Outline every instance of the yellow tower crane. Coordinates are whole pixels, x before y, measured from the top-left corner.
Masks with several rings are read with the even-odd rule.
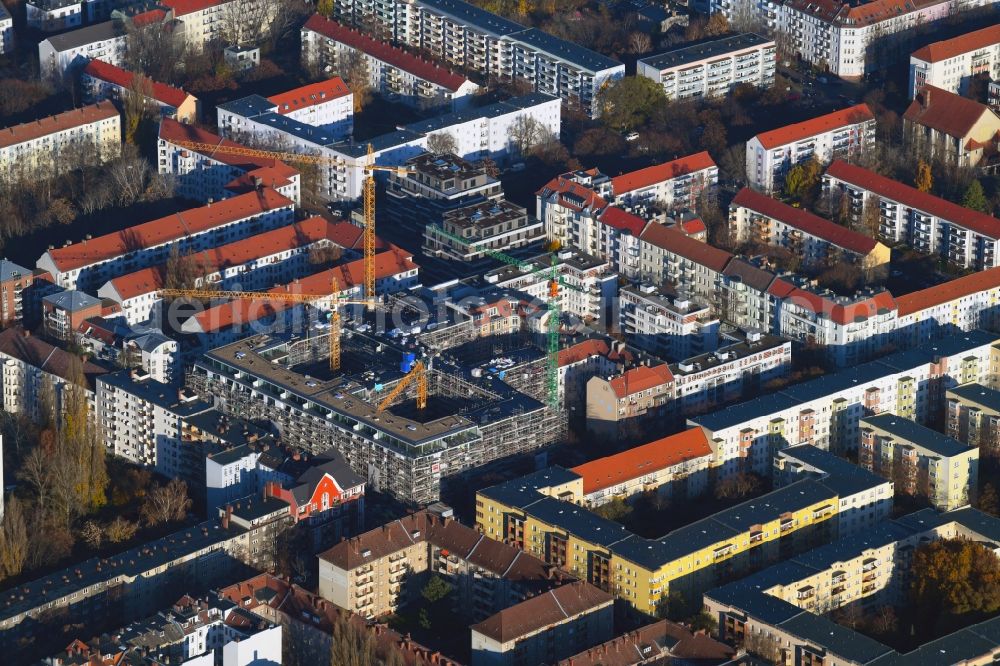
[[[395,398],[405,390],[411,382],[417,381],[417,392],[416,405],[419,410],[425,409],[427,402],[428,391],[425,367],[421,361],[416,361],[410,370],[403,378],[379,403],[376,411],[379,413],[383,412]]]
[[[363,212],[364,216],[363,239],[364,273],[364,290],[363,295],[370,308],[376,299],[374,258],[375,252],[375,172],[390,172],[402,176],[408,175],[410,171],[406,166],[384,166],[374,164],[374,147],[368,143],[366,163],[363,167],[365,175],[363,186]],[[174,140],[172,144],[205,154],[222,153],[251,157],[259,157],[283,161],[322,165],[347,166],[343,159],[335,157],[256,149],[243,146],[219,144],[181,140]]]
[[[283,292],[260,292],[193,289],[162,289],[157,292],[162,297],[190,298],[199,299],[219,299],[305,303],[320,299],[325,297],[312,294],[298,294]],[[329,366],[332,371],[338,371],[341,366],[341,320],[338,305],[363,305],[372,309],[378,305],[369,299],[355,300],[336,298],[339,291],[339,285],[335,277],[331,284],[331,293],[335,296],[331,309],[329,343]]]

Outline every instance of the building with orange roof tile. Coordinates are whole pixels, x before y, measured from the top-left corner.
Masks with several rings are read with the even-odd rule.
[[[276,106],[276,113],[322,129],[331,129],[353,115],[354,103],[354,95],[340,76],[334,76],[329,78],[269,97],[268,100]]]
[[[863,153],[871,147],[875,138],[875,116],[866,104],[860,104],[802,122],[757,134],[746,143],[746,165],[748,184],[755,189],[769,193],[782,187],[785,176],[791,168],[810,159],[815,159],[824,165],[838,157],[853,158]]]
[[[120,102],[133,92],[139,92],[150,107],[157,107],[161,116],[169,117],[188,124],[197,122],[200,116],[200,101],[194,96],[179,88],[141,76],[137,84],[134,73],[112,64],[93,58],[81,69],[81,83],[87,101],[91,103],[108,99]]]
[[[248,237],[254,233],[283,226],[294,220],[294,202],[270,188],[264,188],[198,208],[191,209],[94,238],[86,238],[77,244],[67,243],[62,247],[48,250],[36,261],[36,267],[49,273],[55,283],[65,288],[96,289],[113,276],[129,271],[165,263],[174,247],[183,255],[218,246],[225,241]]]
[[[313,217],[237,241],[189,255],[195,275],[193,286],[199,288],[233,289],[253,291],[289,281],[307,274],[314,269],[310,259],[312,252],[328,249],[335,255],[357,257],[356,251],[338,244],[338,240],[353,239],[351,231],[359,228],[346,221],[332,223],[320,217]],[[161,299],[157,292],[164,287],[168,269],[166,263],[113,277],[98,289],[97,294],[120,304],[124,315],[130,325],[146,322],[157,313],[156,308]]]
[[[42,178],[58,173],[66,166],[66,162],[54,158],[61,152],[70,153],[74,150],[82,151],[99,162],[111,159],[119,154],[122,140],[121,118],[117,109],[109,102],[101,102],[0,130],[0,176],[10,180]]]
[[[903,115],[904,132],[908,141],[914,148],[926,157],[938,157],[961,167],[977,167],[984,157],[995,155],[1000,139],[1000,116],[987,106],[958,94],[928,85],[923,85]]]
[[[573,467],[569,470],[583,478],[583,500],[589,507],[599,506],[613,499],[628,499],[636,495],[654,490],[665,499],[678,494],[682,497],[697,497],[708,489],[708,470],[714,454],[711,445],[701,428],[691,428],[678,433]]]
[[[718,167],[707,151],[698,153],[616,176],[611,178],[611,187],[614,203],[625,206],[640,204],[653,204],[671,211],[694,211],[702,191],[718,184]]]
[[[896,343],[900,348],[912,348],[940,338],[978,329],[995,330],[1000,326],[1000,268],[992,268],[956,278],[940,284],[895,297],[898,308]]]
[[[315,13],[307,21],[301,30],[303,63],[317,71],[339,71],[343,63],[358,54],[367,62],[369,79],[372,90],[397,99],[402,103],[425,110],[440,109],[459,111],[466,107],[480,87],[462,74],[410,53],[390,44]]]
[[[729,211],[729,222],[738,242],[749,242],[785,248],[809,267],[829,266],[844,261],[866,270],[871,270],[886,266],[890,259],[890,249],[877,240],[799,208],[792,206],[745,187],[732,200]]]
[[[558,362],[558,388],[566,408],[575,419],[583,414],[586,397],[586,385],[590,378],[597,376],[612,376],[620,373],[634,362],[635,356],[622,342],[603,338],[590,338],[568,345],[559,351]]]
[[[1000,266],[1000,220],[990,215],[961,206],[886,177],[864,168],[837,159],[827,170],[823,177],[824,192],[840,193],[851,200],[851,214],[856,217],[862,216],[866,205],[875,205],[879,211],[879,236],[893,243],[903,243],[923,253],[937,256],[961,268],[983,270]]]
[[[586,419],[587,431],[597,436],[626,441],[634,441],[638,438],[648,437],[657,422],[662,427],[665,423],[674,394],[674,377],[666,362],[658,365],[641,365],[627,370],[616,376],[603,377],[599,376],[592,377],[587,383]]]
[[[226,149],[241,150],[244,146],[202,129],[165,117],[160,124],[157,144],[159,173],[175,175],[177,185],[177,194],[182,197],[205,203],[223,199],[252,190],[259,184],[275,190],[298,204],[300,200],[300,174],[297,169],[278,160],[264,157],[241,155]],[[188,147],[185,142],[203,144],[215,147],[195,149]]]
[[[909,98],[913,99],[925,84],[957,94],[966,94],[973,78],[982,74],[994,80],[1000,79],[1000,23],[970,32],[948,39],[929,44],[913,52],[910,57],[909,74]]]

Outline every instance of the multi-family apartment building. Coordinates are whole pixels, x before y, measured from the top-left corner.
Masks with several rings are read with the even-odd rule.
[[[66,290],[48,294],[42,298],[42,318],[43,330],[48,337],[67,343],[76,343],[78,333],[87,319],[103,316],[105,308],[101,300],[78,290]]]
[[[991,79],[1000,79],[1000,25],[995,25],[966,33],[953,38],[931,43],[915,51],[910,55],[909,72],[909,98],[913,99],[924,85],[928,85],[957,94],[966,94],[974,77],[984,75]]]
[[[558,355],[558,391],[564,405],[575,414],[579,414],[581,405],[585,404],[586,396],[586,385],[591,377],[600,375],[607,376],[620,373],[634,358],[632,352],[625,347],[624,343],[597,338],[589,338],[568,345],[561,349]]]
[[[444,212],[440,224],[428,224],[424,229],[423,251],[430,256],[468,262],[484,257],[487,251],[506,251],[526,246],[545,238],[541,222],[528,215],[526,209],[505,199],[498,199],[469,205]]]
[[[13,20],[9,11],[5,6],[0,9],[0,54],[8,54],[14,47],[14,33]]]
[[[428,225],[440,223],[445,213],[468,205],[497,200],[503,197],[502,185],[498,179],[488,174],[484,164],[471,162],[451,153],[439,154],[426,152],[405,161],[406,173],[391,172],[386,183],[385,193],[379,204],[379,213],[396,224],[410,225],[418,229]]]
[[[0,130],[0,172],[7,178],[32,178],[47,174],[58,173],[75,158],[77,164],[85,160],[105,161],[117,156],[121,145],[121,117],[116,108],[109,102],[102,102]]]
[[[34,275],[32,271],[6,259],[1,259],[0,264],[0,325],[5,327],[22,322],[25,316],[26,301],[28,295],[25,291],[30,289],[34,281]]]
[[[634,440],[648,435],[650,427],[655,425],[662,428],[666,421],[673,395],[673,376],[667,363],[656,365],[642,365],[629,369],[617,376],[594,376],[588,380],[586,394],[586,423],[588,432],[614,440]]]
[[[57,635],[68,621],[77,632],[98,633],[153,613],[175,601],[179,590],[204,589],[231,584],[243,578],[253,569],[273,567],[275,539],[288,523],[288,505],[276,499],[244,498],[239,508],[233,506],[222,515],[121,552],[102,557],[93,557],[37,579],[23,582],[15,589],[6,591],[0,615],[0,645],[8,658],[20,663],[29,663],[51,651],[53,645],[38,640],[40,635]]]
[[[771,286],[777,279],[775,274],[739,257],[735,257],[727,263],[720,276],[717,304],[718,316],[743,331],[760,333],[774,330],[773,324],[779,311],[780,299],[770,290]]]
[[[363,58],[367,66],[370,89],[386,97],[423,110],[438,109],[457,111],[466,108],[480,87],[463,75],[405,51],[387,42],[374,38],[370,35],[314,13],[301,29],[302,61],[306,67],[324,72],[342,72],[353,58]]]
[[[725,96],[736,86],[745,85],[762,88],[773,86],[776,63],[776,46],[774,40],[751,33],[742,33],[678,48],[656,55],[640,58],[637,62],[637,75],[646,77],[662,85],[668,99],[679,100],[694,98],[709,98]]]
[[[694,211],[703,192],[718,184],[718,168],[707,151],[698,153],[616,176],[610,179],[610,199],[613,204],[628,207],[639,205],[652,205],[668,211]]]
[[[28,27],[45,33],[58,32],[77,28],[81,25],[83,16],[81,0],[31,0],[25,3],[26,23]]]
[[[486,537],[514,545],[605,590],[641,612],[653,614],[666,598],[698,600],[702,591],[714,585],[720,576],[734,576],[758,568],[770,558],[788,558],[803,550],[803,541],[827,542],[838,533],[837,513],[842,499],[853,499],[828,479],[820,480],[806,478],[653,539],[637,536],[615,522],[603,519],[578,504],[582,493],[582,477],[564,469],[555,467],[479,491],[476,500],[477,526]],[[855,493],[866,493],[871,489],[861,485],[853,487]],[[882,479],[873,479],[872,488],[882,484]]]
[[[639,237],[639,274],[645,279],[657,284],[668,283],[683,286],[689,297],[712,305],[717,302],[720,276],[733,257],[730,253],[693,238],[679,230],[655,222],[646,225]]]
[[[179,374],[180,370],[179,345],[177,341],[168,337],[158,330],[146,330],[126,340],[123,346],[124,358],[128,366],[140,368],[144,373],[149,375],[152,380],[168,384],[173,383]]]
[[[559,662],[556,666],[604,666],[610,661],[621,666],[639,666],[665,659],[671,659],[699,661],[704,660],[721,663],[729,660],[735,653],[732,647],[711,638],[705,634],[695,633],[669,620],[660,620],[614,638],[608,642],[572,656]]]
[[[971,383],[949,389],[946,395],[947,407],[945,430],[948,436],[978,449],[980,458],[992,461],[1000,457],[1000,391],[980,383]]]
[[[859,447],[859,464],[885,478],[893,480],[895,491],[927,500],[932,506],[944,512],[970,504],[970,490],[978,487],[979,449],[910,420],[893,414],[866,416],[861,421],[861,439]]]
[[[892,243],[903,243],[921,252],[938,256],[962,268],[982,270],[999,266],[1000,221],[989,215],[963,207],[875,173],[867,169],[838,160],[832,164],[823,177],[823,189],[828,192],[838,190],[848,198],[851,215],[864,215],[865,205],[877,205],[879,212],[879,236]]]
[[[421,0],[415,4],[395,3],[382,5],[366,0],[347,0],[335,4],[334,14],[341,22],[371,31],[378,37],[389,39],[405,47],[427,53],[443,64],[459,69],[467,69],[488,77],[503,80],[522,79],[531,83],[535,91],[559,97],[593,117],[600,116],[601,110],[596,98],[602,86],[624,75],[624,65],[579,45],[553,36],[534,28],[528,28],[460,0]]]
[[[294,217],[294,202],[270,188],[264,187],[259,190],[141,224],[116,232],[46,251],[36,262],[37,268],[49,273],[55,283],[65,288],[96,289],[114,276],[142,268],[166,263],[173,248],[185,255],[214,247],[290,223]]]
[[[814,267],[829,266],[844,262],[853,264],[865,270],[871,270],[888,265],[891,251],[881,242],[802,209],[791,206],[749,188],[744,188],[734,197],[729,210],[730,228],[737,241],[786,248],[805,265]]]
[[[324,95],[334,95],[328,99],[316,97],[302,110],[294,110],[284,102],[274,101],[280,97],[267,98],[256,94],[218,105],[217,110],[217,121],[220,132],[228,138],[243,141],[251,140],[281,145],[286,134],[299,133],[312,138],[312,142],[321,145],[329,145],[348,138],[353,133],[353,95],[340,78],[328,80],[336,84],[331,89],[322,91]],[[315,107],[324,109],[322,113],[310,114],[305,112]],[[319,121],[326,120],[322,125],[313,124],[300,115]],[[326,87],[326,81],[314,85]]]
[[[133,369],[103,375],[97,380],[96,395],[96,411],[109,453],[140,465],[156,468],[172,464],[168,459],[176,457],[175,451],[182,446],[182,422],[184,418],[210,410],[213,405],[200,399],[193,392],[157,381],[141,371]]]
[[[140,76],[139,81],[135,80],[137,75],[118,66],[97,59],[93,59],[81,69],[81,84],[86,100],[91,103],[109,99],[121,102],[130,94],[141,94],[148,107],[155,107],[161,116],[169,117],[186,124],[197,122],[200,115],[200,103],[197,98],[179,88]]]
[[[771,476],[774,487],[782,487],[806,478],[820,480],[836,489],[840,499],[836,517],[839,535],[862,534],[891,518],[894,500],[894,486],[893,482],[828,451],[809,445],[798,445],[779,450],[775,456]]]
[[[848,367],[721,410],[688,419],[690,424],[703,427],[714,446],[717,457],[714,465],[720,478],[745,470],[766,473],[776,452],[788,446],[810,444],[836,452],[856,450],[861,438],[861,418],[885,413],[925,424],[943,414],[945,408],[944,391],[956,385],[977,381],[989,375],[992,359],[996,354],[994,334],[977,331],[943,340],[935,345],[891,354],[879,360]]]
[[[54,82],[61,82],[73,74],[76,68],[84,66],[90,59],[96,59],[120,67],[124,62],[127,45],[127,31],[120,21],[107,21],[49,37],[39,42],[38,48],[39,64],[42,77]]]
[[[620,288],[618,303],[618,329],[627,336],[631,344],[662,358],[678,360],[706,352],[714,351],[718,345],[720,323],[710,307],[678,295],[671,290],[648,284]]]
[[[98,377],[110,371],[104,364],[89,360],[83,360],[66,351],[32,335],[29,331],[18,326],[13,326],[0,331],[0,363],[2,367],[2,408],[10,414],[23,414],[33,421],[37,422],[48,415],[43,414],[42,409],[50,409],[57,415],[63,413],[69,399],[69,391],[81,390],[92,414],[95,401],[95,385]],[[86,381],[86,386],[77,388],[75,382],[81,374]]]
[[[160,123],[157,147],[157,172],[175,176],[177,195],[203,203],[221,200],[254,189],[259,184],[269,187],[298,204],[300,200],[301,178],[297,169],[278,160],[240,154],[246,147],[200,128],[178,122],[171,118],[163,118]],[[201,144],[195,148],[190,144]]]
[[[596,507],[615,499],[628,499],[640,494],[654,491],[662,497],[680,500],[699,497],[709,488],[709,469],[712,458],[712,450],[703,432],[696,427],[684,431],[573,467],[568,471],[582,478],[582,501],[586,506]]]
[[[949,663],[978,663],[990,660],[1000,645],[995,637],[1000,624],[996,618],[960,629],[903,654],[863,634],[833,621],[829,612],[851,605],[863,611],[906,602],[914,551],[923,544],[943,539],[964,539],[991,544],[1000,532],[998,519],[969,507],[945,513],[924,509],[812,551],[705,593],[705,608],[718,622],[720,639],[738,643],[754,637],[786,663],[811,664],[861,664],[894,663],[911,666],[945,658]]]
[[[325,250],[350,256],[361,232],[358,228],[345,221],[332,223],[320,217],[313,217],[236,241],[190,254],[193,288],[212,288],[250,291],[268,288],[313,273],[315,268],[310,258]],[[166,265],[159,265],[112,277],[97,290],[97,295],[118,303],[128,323],[134,325],[155,319],[160,313],[156,309],[162,301],[158,291],[166,287],[168,270]]]
[[[136,651],[136,646],[142,645],[142,662],[146,664],[167,663],[180,658],[187,664],[217,663],[221,666],[251,666],[258,662],[282,663],[282,628],[269,622],[261,622],[223,596],[212,593],[201,598],[185,594],[165,609],[150,617],[132,619],[129,623],[106,634],[86,641],[76,639],[64,650],[43,660],[44,666],[75,666],[100,660],[112,663],[129,660]]]
[[[330,78],[281,93],[267,98],[275,107],[275,112],[291,119],[317,127],[325,131],[342,132],[341,127],[346,127],[349,134],[353,126],[353,94],[341,77],[335,76]]]
[[[273,5],[259,0],[164,0],[161,5],[168,9],[172,20],[176,22],[179,37],[186,48],[199,53],[209,44],[230,41],[241,47],[259,35],[268,33],[277,11]],[[241,24],[245,20],[260,23],[251,28]]]
[[[866,104],[859,104],[848,108],[805,121],[758,134],[747,141],[746,154],[746,165],[747,179],[750,186],[769,193],[783,186],[785,176],[791,168],[813,158],[825,165],[837,157],[854,158],[870,148],[875,138],[875,116]]]
[[[917,91],[916,96],[903,115],[903,126],[906,139],[913,149],[928,157],[936,157],[960,167],[976,167],[987,156],[995,152],[1000,131],[1000,116],[986,105],[952,92],[925,85]]]

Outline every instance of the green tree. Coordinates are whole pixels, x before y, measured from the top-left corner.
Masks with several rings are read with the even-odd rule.
[[[985,483],[981,490],[977,499],[976,505],[979,510],[994,516],[1000,516],[1000,498],[995,487],[992,483]]]
[[[982,544],[964,539],[944,539],[922,545],[915,550],[911,572],[910,600],[918,615],[917,620],[918,630],[931,631],[941,622],[947,623],[951,618],[967,614],[992,613],[1000,609],[1000,558]]]
[[[453,591],[453,587],[439,576],[432,576],[421,590],[422,597],[430,604],[435,604],[443,600]]]
[[[623,499],[619,497],[614,497],[613,499],[595,508],[594,513],[606,519],[621,523],[628,519],[633,511],[633,507]]]
[[[989,204],[981,183],[977,180],[972,180],[965,192],[962,201],[962,206],[974,210],[982,212],[988,212]]]
[[[330,17],[333,13],[335,5],[334,0],[318,0],[316,7],[317,7],[317,12],[323,16]]]
[[[691,618],[689,622],[690,626],[693,631],[704,630],[707,634],[715,635],[718,630],[718,623],[715,616],[704,610]]]
[[[930,192],[933,186],[933,175],[931,167],[925,160],[921,159],[918,161],[915,179],[915,187],[921,192]]]
[[[651,79],[637,76],[627,76],[613,82],[600,93],[599,101],[602,112],[602,121],[608,126],[620,130],[631,130],[643,126],[658,107],[668,103],[662,87]]]
[[[822,167],[816,159],[812,158],[791,168],[785,178],[785,192],[790,197],[801,200],[811,198],[820,181]]]

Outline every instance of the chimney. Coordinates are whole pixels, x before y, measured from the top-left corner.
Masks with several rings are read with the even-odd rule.
[[[925,87],[922,92],[921,97],[921,104],[922,108],[926,109],[930,106],[930,101],[931,91],[929,87]]]
[[[27,338],[31,336],[31,332],[27,329],[23,329],[22,331],[23,337]]]
[[[222,525],[223,529],[228,529],[232,512],[232,505],[227,504],[225,508],[225,512],[222,521]]]

